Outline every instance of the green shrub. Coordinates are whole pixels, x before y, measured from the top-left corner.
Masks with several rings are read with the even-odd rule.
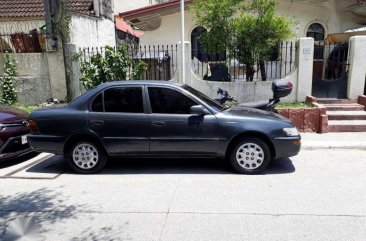
[[[16,67],[14,59],[13,60],[7,52],[5,55],[4,74],[2,78],[2,91],[3,91],[1,100],[0,101],[2,104],[6,104],[11,105],[17,102],[17,92],[16,90],[13,82],[16,75]]]
[[[147,64],[141,61],[136,61],[131,58],[128,54],[127,49],[125,45],[121,45],[117,50],[110,46],[105,46],[105,52],[103,57],[100,53],[95,54],[91,56],[89,61],[86,61],[81,64],[81,72],[83,76],[79,79],[87,91],[97,86],[102,83],[118,80],[127,80],[132,79],[136,80],[141,78],[147,67]]]

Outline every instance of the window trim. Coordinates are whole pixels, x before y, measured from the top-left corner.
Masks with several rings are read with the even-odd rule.
[[[130,114],[128,115],[135,114],[139,114],[137,115],[143,114],[147,114],[146,103],[146,98],[144,94],[144,85],[130,85],[126,84],[128,85],[121,85],[109,86],[102,89],[93,96],[89,102],[88,107],[88,112],[91,113],[102,113],[121,114]],[[105,110],[104,95],[105,91],[106,91],[113,88],[131,88],[136,87],[141,88],[142,94],[142,98],[143,112],[139,113],[129,112],[106,112]],[[99,95],[100,94],[102,94],[102,98],[103,112],[96,112],[92,111],[92,105],[94,101]]]
[[[314,24],[318,24],[321,25],[324,31],[324,39],[322,40],[325,40],[327,36],[328,35],[327,30],[325,23],[321,22],[323,21],[317,20],[315,20],[310,22],[306,25],[305,30],[305,36],[307,36],[310,26]],[[314,41],[317,42],[317,40]]]

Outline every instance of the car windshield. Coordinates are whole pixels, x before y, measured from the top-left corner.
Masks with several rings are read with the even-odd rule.
[[[184,89],[197,97],[208,105],[216,111],[221,111],[225,109],[226,109],[226,107],[222,105],[218,102],[214,100],[202,93],[196,90],[189,86],[186,85],[182,87]]]

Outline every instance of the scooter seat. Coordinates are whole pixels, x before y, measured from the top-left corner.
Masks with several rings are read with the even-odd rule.
[[[264,100],[262,101],[250,102],[246,103],[242,103],[237,106],[243,107],[247,107],[252,108],[261,109],[269,104],[269,101],[268,100]]]

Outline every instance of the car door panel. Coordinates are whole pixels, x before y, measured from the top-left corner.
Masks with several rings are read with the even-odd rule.
[[[187,113],[187,108],[179,108],[179,101],[176,102],[170,98],[164,100],[164,91],[159,90],[155,94],[152,90],[149,93],[150,104],[152,103],[151,113],[149,116],[149,120],[151,124],[150,147],[150,152],[153,154],[177,154],[188,155],[213,154],[217,152],[218,139],[217,134],[218,123],[216,117],[213,115],[198,116]],[[177,112],[186,112],[181,114],[173,113],[154,113],[154,109],[157,112],[174,112],[173,108],[177,108]],[[182,95],[182,93],[176,90],[169,89],[168,94],[172,96],[173,90]],[[148,91],[153,88],[155,89],[158,87],[148,87]],[[192,101],[192,105],[195,105],[192,100],[188,101]],[[162,87],[159,89],[168,89]],[[161,105],[162,103],[169,106]],[[153,106],[158,104],[161,106]]]
[[[102,105],[93,103],[92,105],[98,111],[89,113],[88,122],[90,128],[102,138],[102,139],[109,154],[130,154],[139,153],[144,154],[149,153],[149,128],[150,130],[149,120],[144,110],[145,108],[145,98],[143,94],[143,90],[141,86],[130,86],[121,88],[119,87],[107,89],[102,93],[103,97],[103,101]]]
[[[207,115],[202,117],[187,115],[172,115],[168,116],[163,114],[151,114],[150,119],[151,123],[157,121],[166,123],[162,126],[152,126],[151,133],[150,149],[152,153],[177,153],[190,154],[215,153],[217,150],[217,144],[218,140],[217,136],[217,119],[212,115]]]

